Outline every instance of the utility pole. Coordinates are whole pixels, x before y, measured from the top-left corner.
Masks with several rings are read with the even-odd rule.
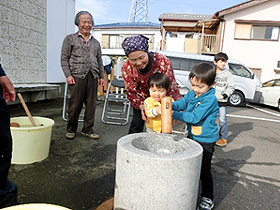
[[[132,0],[130,12],[129,18],[129,22],[148,22],[148,0]]]

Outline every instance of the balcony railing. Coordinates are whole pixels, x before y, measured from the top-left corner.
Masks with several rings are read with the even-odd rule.
[[[219,50],[219,43],[217,37],[217,35],[211,35],[207,34],[209,35],[204,34],[202,37],[201,42],[201,53],[214,54],[216,54]]]

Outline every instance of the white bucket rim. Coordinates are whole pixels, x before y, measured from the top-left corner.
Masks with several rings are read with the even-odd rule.
[[[13,210],[30,209],[53,209],[70,210],[69,208],[61,206],[55,204],[41,203],[30,203],[26,204],[23,204],[7,207],[2,210]]]
[[[55,122],[53,119],[46,117],[37,116],[33,116],[34,121],[35,120],[42,119],[48,120],[50,122],[46,125],[38,125],[35,127],[33,127],[30,123],[30,127],[10,127],[12,131],[13,130],[31,130],[44,129],[48,128],[53,127],[53,126]],[[28,116],[20,116],[18,117],[14,117],[10,118],[10,123],[17,122],[16,119],[26,119],[26,117],[29,121]]]

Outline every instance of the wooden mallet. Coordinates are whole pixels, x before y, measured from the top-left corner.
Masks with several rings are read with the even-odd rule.
[[[167,96],[161,99],[161,117],[162,123],[161,125],[162,133],[172,133],[172,98]]]
[[[28,108],[21,94],[20,93],[16,94],[18,95],[20,102],[21,102],[24,109],[33,127],[36,127],[37,126]]]

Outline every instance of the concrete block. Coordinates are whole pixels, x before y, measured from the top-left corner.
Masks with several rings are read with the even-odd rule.
[[[138,133],[125,136],[118,140],[117,146],[116,169],[116,175],[114,199],[114,209],[117,210],[123,209],[130,210],[194,210],[196,207],[200,174],[202,155],[203,148],[196,142],[186,138],[168,134],[142,133]]]

